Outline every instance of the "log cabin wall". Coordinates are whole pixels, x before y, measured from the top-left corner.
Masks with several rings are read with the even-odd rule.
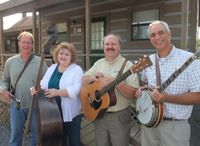
[[[150,40],[135,40],[135,41],[131,39],[131,33],[132,13],[144,10],[159,9],[159,19],[168,22],[173,35],[172,40],[174,45],[180,48],[181,32],[181,0],[177,0],[171,1],[170,0],[162,1],[154,0],[148,1],[140,0],[142,1],[132,0],[119,0],[117,1],[109,0],[106,1],[97,1],[95,4],[94,1],[91,5],[91,19],[98,18],[106,18],[106,23],[105,34],[112,32],[117,33],[121,36],[123,41],[122,48],[122,54],[132,61],[135,60],[140,56],[154,52],[154,50],[149,41]],[[73,7],[69,7],[68,3],[64,3],[56,5],[40,10],[41,16],[41,28],[43,32],[46,27],[51,24],[62,23],[66,22],[67,32],[67,41],[71,42],[77,47],[78,57],[78,63],[85,69],[85,46],[84,33],[85,27],[84,23],[85,19],[85,13],[84,15],[85,7],[83,1],[78,1],[73,3]],[[45,33],[41,34],[42,40],[45,40]],[[189,40],[188,48],[195,46],[191,44]],[[191,34],[192,30],[189,23],[189,31]],[[97,54],[98,55],[103,57],[102,53]],[[91,53],[90,56],[95,56],[95,54]],[[188,39],[192,39],[189,36]]]
[[[152,54],[155,50],[151,45],[148,39],[138,40],[132,40],[132,22],[133,14],[142,11],[146,11],[154,9],[159,9],[159,19],[166,21],[169,25],[172,32],[172,43],[178,47],[182,46],[181,45],[181,40],[182,14],[182,7],[183,1],[181,0],[138,0],[91,0],[91,21],[98,19],[103,19],[105,23],[105,30],[104,35],[110,32],[118,33],[122,38],[123,42],[121,51],[123,55],[132,61],[137,60],[141,56],[145,54]],[[78,54],[78,63],[85,69],[86,65],[85,34],[85,1],[81,0],[70,0],[66,1],[62,0],[62,3],[57,3],[53,5],[48,4],[45,7],[43,2],[45,2],[41,0],[41,6],[37,5],[36,7],[36,2],[31,5],[27,4],[26,10],[28,6],[35,6],[34,11],[39,11],[40,15],[39,20],[39,45],[41,50],[43,44],[47,38],[46,29],[49,25],[65,25],[66,32],[61,32],[60,35],[63,36],[63,33],[66,33],[64,38],[61,39],[71,42],[76,46]],[[194,52],[196,47],[196,38],[197,18],[198,9],[196,6],[197,3],[196,0],[189,0],[190,4],[189,6],[188,37],[188,47],[183,49],[188,49]],[[94,51],[91,45],[90,50],[90,62],[89,66],[91,66],[95,60],[99,58],[104,56],[102,49],[99,51]],[[1,13],[1,15],[6,14],[6,11]],[[15,9],[18,11],[21,9],[19,7]]]
[[[159,19],[168,22],[173,35],[172,40],[177,47],[181,47],[181,28],[183,27],[181,23],[182,8],[182,4],[183,0],[91,0],[91,18],[93,19],[104,18],[106,23],[105,28],[105,34],[112,32],[119,33],[121,36],[123,41],[122,50],[122,54],[126,57],[132,61],[136,60],[140,56],[144,54],[149,54],[155,51],[148,40],[132,40],[131,35],[131,31],[132,17],[133,13],[136,13],[144,10],[159,9]],[[67,33],[66,37],[66,41],[72,42],[76,46],[78,54],[78,63],[85,69],[86,64],[85,59],[86,54],[85,47],[85,7],[84,0],[58,0],[63,2],[60,4],[56,4],[52,6],[44,7],[45,4],[49,5],[52,1],[41,0],[37,0],[40,5],[37,5],[38,9],[35,9],[37,2],[29,3],[24,6],[10,9],[4,12],[0,12],[0,16],[4,16],[6,14],[32,10],[33,6],[35,11],[40,11],[39,24],[39,34],[38,38],[40,46],[40,51],[35,53],[40,54],[41,49],[43,44],[47,38],[46,29],[49,25],[56,24],[66,25]],[[195,43],[196,41],[196,33],[197,11],[196,4],[198,0],[190,0],[189,15],[189,19],[188,48],[192,51],[194,51],[196,47]],[[94,128],[92,124],[85,120],[82,123],[81,137],[81,141],[88,146],[95,146]],[[5,60],[2,58],[7,58],[7,55],[15,55],[11,53],[7,54],[4,52],[5,48],[1,40],[1,66],[3,66]],[[102,57],[103,55],[102,51],[98,53],[99,52],[92,52],[92,48],[89,55],[91,60],[95,57],[98,56]],[[0,37],[1,39],[6,36],[1,31]],[[1,21],[1,28],[2,26],[2,18]]]
[[[67,30],[66,35],[66,41],[73,43],[77,49],[78,56],[77,59],[77,63],[81,65],[83,67],[85,66],[84,61],[84,56],[81,54],[84,54],[84,29],[85,26],[83,20],[84,22],[84,3],[80,4],[80,3],[75,4],[75,6],[71,7],[69,7],[68,3],[62,3],[60,6],[59,4],[52,7],[44,8],[46,9],[41,9],[40,12],[41,18],[40,16],[41,22],[41,39],[43,43],[46,40],[47,36],[46,32],[46,28],[51,25],[61,24],[65,26]],[[79,29],[79,32],[75,32],[75,29]],[[62,32],[58,34],[61,34],[66,32]]]

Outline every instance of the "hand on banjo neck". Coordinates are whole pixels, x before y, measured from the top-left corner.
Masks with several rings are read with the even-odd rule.
[[[153,89],[151,96],[153,101],[154,101],[158,103],[165,102],[167,98],[167,96],[168,96],[166,92],[164,91],[160,93],[157,89],[156,87],[155,89]]]

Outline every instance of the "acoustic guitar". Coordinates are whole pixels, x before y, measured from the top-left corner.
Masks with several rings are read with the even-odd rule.
[[[100,81],[95,81],[82,87],[80,91],[80,96],[82,107],[82,108],[85,118],[92,121],[103,116],[109,106],[116,104],[116,98],[115,100],[111,99],[109,95],[109,92],[114,93],[111,91],[113,91],[116,85],[117,85],[124,80],[130,75],[133,73],[137,73],[148,67],[152,65],[152,63],[149,57],[146,56],[138,60],[138,62],[133,65],[129,70],[119,76],[113,81],[109,84],[103,87],[103,86]],[[114,104],[113,103],[114,100]]]

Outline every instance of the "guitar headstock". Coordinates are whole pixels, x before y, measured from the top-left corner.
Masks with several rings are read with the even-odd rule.
[[[132,69],[131,67],[132,72],[137,73],[152,65],[152,63],[149,57],[150,56],[144,56],[144,57],[139,59],[133,66]]]

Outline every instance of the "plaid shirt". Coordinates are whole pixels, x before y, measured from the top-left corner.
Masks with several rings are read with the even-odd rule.
[[[168,94],[181,94],[191,92],[200,92],[200,62],[199,60],[195,60],[164,90]],[[177,70],[189,59],[192,54],[192,53],[173,47],[172,51],[170,53],[167,57],[163,58],[158,58],[159,61],[161,84],[163,83]],[[168,117],[172,117],[176,119],[187,119],[190,117],[192,110],[193,106],[191,105],[184,105],[169,103],[164,103],[165,107],[165,116]],[[156,54],[152,54],[150,57],[153,64],[152,66],[143,71],[142,76],[142,80],[146,82],[147,82],[148,86],[153,87],[151,86],[155,87],[156,84],[155,57]]]

